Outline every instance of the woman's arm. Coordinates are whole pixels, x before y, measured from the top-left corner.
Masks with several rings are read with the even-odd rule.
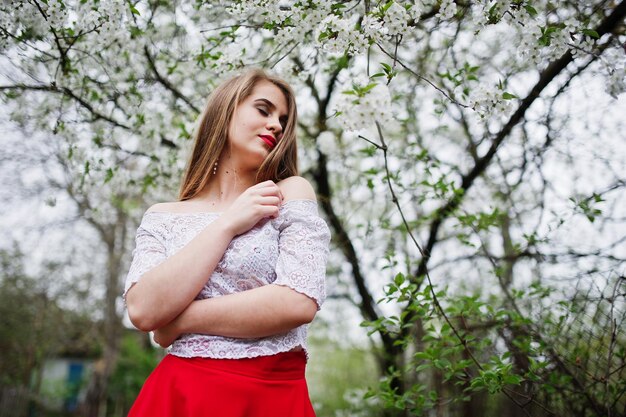
[[[282,198],[279,188],[271,180],[251,187],[242,194],[220,218],[210,224],[178,252],[144,274],[141,279],[128,290],[126,300],[130,320],[140,330],[149,331],[162,327],[178,316],[194,299],[206,283],[234,236],[249,230],[262,218],[276,216],[278,212],[278,207]]]
[[[193,302],[173,321],[155,331],[155,339],[162,347],[167,347],[183,333],[196,333],[241,338],[258,338],[283,333],[312,321],[318,309],[318,303],[310,297],[284,285],[271,284],[242,292]],[[315,194],[309,182],[300,177],[292,177],[278,183],[286,200],[297,199],[315,200]]]
[[[242,292],[192,302],[179,316],[167,325],[155,331],[154,340],[165,348],[182,334],[189,333],[209,334],[237,338],[259,338],[284,333],[292,329],[312,321],[317,311],[317,303],[307,296],[285,286],[270,284]]]
[[[141,279],[128,290],[126,301],[130,320],[139,330],[150,331],[167,323],[179,314],[195,297],[203,287],[231,241],[233,236],[224,223],[218,219],[198,234],[191,242],[178,252],[143,275]]]

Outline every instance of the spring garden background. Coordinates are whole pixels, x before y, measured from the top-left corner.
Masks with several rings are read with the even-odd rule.
[[[317,190],[320,210],[333,234],[327,284],[330,297],[310,329],[311,357],[307,371],[311,395],[319,416],[626,416],[626,137],[626,1],[469,0],[311,1],[16,0],[0,4],[0,197],[0,416],[124,416],[147,375],[165,352],[127,322],[121,292],[139,220],[151,203],[174,200],[196,122],[210,90],[227,76],[246,66],[265,67],[291,82],[298,95],[300,169]]]

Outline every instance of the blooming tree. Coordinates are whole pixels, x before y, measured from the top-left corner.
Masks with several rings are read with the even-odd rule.
[[[620,331],[619,312],[623,313],[624,213],[624,163],[622,94],[626,88],[624,17],[626,2],[510,0],[324,1],[208,1],[30,0],[0,6],[0,48],[3,60],[0,87],[5,108],[22,127],[47,133],[59,143],[70,190],[94,224],[120,223],[131,231],[147,202],[174,198],[194,124],[209,92],[225,76],[249,64],[269,68],[287,78],[299,93],[301,171],[316,184],[322,210],[335,234],[329,288],[339,303],[348,298],[358,309],[375,345],[383,378],[369,393],[399,415],[448,408],[452,414],[477,415],[494,393],[507,401],[494,400],[505,413],[610,414],[624,408],[624,334]],[[119,295],[119,283],[108,282],[108,297]],[[111,320],[120,320],[114,303],[107,303]],[[594,349],[583,341],[580,329],[589,333]],[[611,299],[607,306],[592,300]]]

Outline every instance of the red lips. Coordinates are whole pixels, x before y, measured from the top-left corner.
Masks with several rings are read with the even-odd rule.
[[[275,138],[273,136],[269,135],[257,135],[271,148],[275,147],[277,142]]]

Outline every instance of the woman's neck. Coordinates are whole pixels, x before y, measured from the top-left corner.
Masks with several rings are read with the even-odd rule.
[[[234,167],[227,160],[222,163],[218,162],[217,170],[211,174],[211,178],[207,186],[193,199],[201,201],[205,201],[213,206],[228,206],[248,188],[256,184],[256,171],[243,171]]]

